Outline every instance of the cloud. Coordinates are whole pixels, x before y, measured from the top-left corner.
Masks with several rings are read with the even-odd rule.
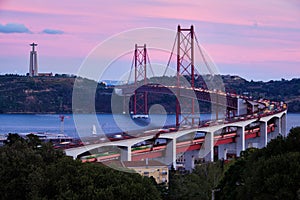
[[[42,32],[42,33],[47,34],[63,34],[64,32],[60,30],[50,29],[44,29]]]
[[[0,33],[7,33],[5,34],[14,33],[31,33],[31,31],[23,24],[9,23],[5,25],[0,24]]]

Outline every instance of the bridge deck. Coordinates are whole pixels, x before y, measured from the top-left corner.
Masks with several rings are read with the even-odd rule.
[[[242,117],[237,119],[233,119],[230,121],[226,121],[220,122],[216,121],[216,123],[211,123],[210,126],[200,127],[185,127],[180,129],[176,132],[170,132],[161,134],[156,138],[175,139],[180,137],[197,131],[206,132],[210,132],[214,133],[216,131],[226,127],[243,127],[256,121],[260,121],[267,122],[272,118],[276,117],[280,117],[284,114],[286,114],[286,109],[282,109],[275,112],[265,113],[261,115],[253,116],[249,116],[248,118]],[[98,148],[108,146],[130,147],[140,142],[147,140],[152,139],[155,134],[152,134],[144,136],[138,138],[134,138],[110,142],[106,142],[94,144],[86,145],[86,146],[67,149],[65,150],[66,154],[75,157],[80,154],[87,151]]]
[[[237,109],[237,102],[238,96],[233,94],[227,94],[223,92],[218,92],[197,88],[179,87],[179,90],[180,96],[190,98],[197,99],[201,101],[208,102],[219,105],[226,106],[233,109]],[[155,84],[151,84],[149,85],[142,85],[141,87],[135,88],[130,86],[126,87],[125,86],[121,87],[119,86],[123,91],[123,95],[131,95],[136,91],[137,93],[148,92],[153,93],[157,93],[173,95],[177,94],[178,91],[176,86],[164,86]]]

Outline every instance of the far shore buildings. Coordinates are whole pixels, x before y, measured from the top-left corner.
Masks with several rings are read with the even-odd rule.
[[[31,77],[40,76],[45,77],[49,77],[53,76],[52,72],[50,73],[38,73],[38,69],[37,54],[37,50],[36,52],[35,48],[37,45],[37,44],[33,42],[33,43],[29,45],[33,48],[32,49],[30,52],[30,58],[29,67],[29,71],[27,75]]]

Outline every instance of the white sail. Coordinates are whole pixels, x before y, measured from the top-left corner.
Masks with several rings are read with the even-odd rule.
[[[97,135],[96,127],[97,126],[93,125],[92,133],[93,135]]]

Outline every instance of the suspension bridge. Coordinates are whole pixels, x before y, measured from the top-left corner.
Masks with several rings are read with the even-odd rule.
[[[205,66],[210,69],[209,63],[197,39],[193,25],[189,28],[182,28],[178,25],[176,37],[165,72],[170,65],[172,58],[176,56],[176,74],[172,80],[164,81],[163,77],[159,83],[150,81],[147,74],[152,71],[146,44],[142,45],[135,45],[131,72],[134,76],[134,82],[115,87],[117,92],[124,98],[123,105],[123,112],[131,113],[131,118],[148,117],[150,108],[149,95],[164,94],[176,96],[175,117],[174,125],[163,128],[145,131],[136,137],[123,138],[115,141],[98,141],[94,144],[90,144],[80,147],[65,149],[67,155],[77,158],[92,150],[100,152],[103,147],[118,147],[118,151],[97,157],[98,162],[114,159],[126,161],[149,159],[155,159],[174,167],[182,165],[187,169],[192,169],[194,161],[200,158],[210,162],[219,159],[227,159],[229,155],[239,156],[242,151],[249,147],[263,148],[271,139],[281,135],[286,136],[286,116],[287,108],[285,103],[266,100],[254,100],[247,97],[226,92],[221,80],[211,79],[206,79],[202,85],[198,85],[200,75],[199,68],[195,66],[195,52],[197,51]],[[200,119],[200,109],[199,102],[208,102],[211,106],[211,113],[215,114],[215,119],[204,122]],[[158,145],[154,142],[159,139],[166,141]],[[139,145],[144,142],[144,145]]]

